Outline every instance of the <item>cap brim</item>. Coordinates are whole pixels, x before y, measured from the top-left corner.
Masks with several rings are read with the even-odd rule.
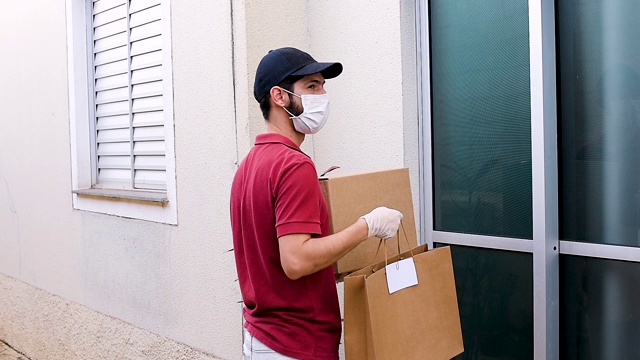
[[[334,78],[340,75],[343,69],[342,63],[334,62],[336,63],[312,63],[305,66],[292,73],[291,75],[298,76],[304,76],[313,74],[317,73],[321,73],[325,79],[329,79]]]

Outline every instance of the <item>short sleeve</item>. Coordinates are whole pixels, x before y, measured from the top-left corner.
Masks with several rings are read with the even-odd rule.
[[[321,204],[324,200],[321,191],[315,167],[308,158],[305,159],[291,163],[281,173],[275,186],[275,208],[277,236],[280,237],[286,235],[299,233],[304,234],[321,235]]]

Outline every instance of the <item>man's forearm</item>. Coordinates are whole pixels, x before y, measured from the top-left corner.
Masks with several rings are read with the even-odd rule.
[[[281,261],[282,267],[289,278],[296,279],[314,273],[331,265],[368,237],[368,226],[365,220],[361,218],[353,224],[339,232],[322,238],[315,238],[310,236],[310,234],[291,234],[279,238],[279,242]]]

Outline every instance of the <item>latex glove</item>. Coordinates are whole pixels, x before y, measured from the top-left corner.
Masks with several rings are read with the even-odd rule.
[[[383,239],[388,239],[394,237],[396,234],[400,225],[403,215],[400,211],[384,207],[378,207],[369,213],[361,217],[367,222],[368,228],[368,237],[372,237],[374,236]]]

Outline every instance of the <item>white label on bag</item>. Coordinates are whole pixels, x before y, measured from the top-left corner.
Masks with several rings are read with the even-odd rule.
[[[386,273],[389,295],[395,292],[418,284],[417,275],[415,265],[413,258],[407,258],[386,266]]]

